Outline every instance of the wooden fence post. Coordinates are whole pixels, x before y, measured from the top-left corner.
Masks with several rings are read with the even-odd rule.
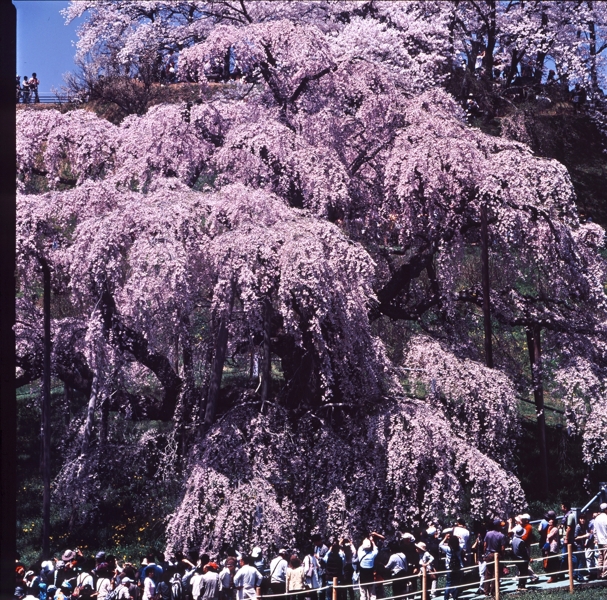
[[[424,563],[424,565],[422,565],[422,600],[427,600],[427,567]]]
[[[572,595],[574,592],[573,565],[573,558],[572,551],[573,547],[571,543],[567,545],[568,559],[568,564],[569,586],[569,590]]]
[[[337,592],[338,578],[334,576],[333,581],[332,600],[337,600]]]
[[[499,554],[497,551],[494,555],[494,566],[495,588],[495,600],[499,600],[500,596],[500,586],[499,581],[500,569]]]

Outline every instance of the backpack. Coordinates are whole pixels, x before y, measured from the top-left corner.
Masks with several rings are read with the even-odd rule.
[[[142,594],[142,590],[134,583],[129,583],[128,586],[130,598],[133,600],[138,600],[141,598]]]
[[[182,581],[181,577],[179,573],[175,573],[169,582],[171,587],[171,600],[183,600],[183,588]]]
[[[117,586],[116,588],[112,590],[106,595],[105,600],[116,600],[118,597],[120,591]]]
[[[76,598],[81,599],[88,598],[92,594],[93,590],[90,584],[83,585],[83,581],[90,575],[85,572],[81,572],[77,577],[75,583],[74,589],[72,593],[72,598]]]
[[[312,578],[316,569],[316,561],[315,557],[308,555],[309,556],[305,557],[309,559],[309,563],[308,568],[305,574],[306,578]]]
[[[156,592],[154,598],[157,600],[162,600],[166,598],[170,599],[172,587],[164,581],[160,581],[156,587]]]
[[[74,590],[72,594],[72,598],[80,600],[86,600],[90,599],[93,593],[93,588],[89,583],[84,585],[77,585]]]
[[[108,578],[104,577],[99,577],[95,583],[95,590],[98,596],[100,590],[101,584],[106,579],[111,582],[112,581]],[[106,596],[106,600],[115,600],[116,596],[118,595],[113,593],[117,590],[110,590]]]
[[[343,567],[343,562],[341,556],[336,552],[331,552],[327,554],[326,569],[326,573],[328,577],[339,577],[342,575]]]

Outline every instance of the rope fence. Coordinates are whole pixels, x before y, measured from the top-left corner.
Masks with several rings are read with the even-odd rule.
[[[37,100],[32,94],[28,101],[24,103],[22,95],[19,99],[19,102],[16,102],[16,105],[27,106],[34,106],[37,104],[81,104],[86,103],[86,98],[82,97],[61,95],[50,93],[40,93]]]
[[[258,593],[258,597],[269,598],[287,597],[304,594],[308,594],[308,595],[312,592],[319,592],[325,590],[332,589],[333,585],[327,585],[322,587],[295,591],[291,591],[287,593],[275,594],[264,594],[262,595]]]
[[[293,591],[277,594],[264,594],[258,587],[257,592],[258,598],[289,598],[295,596],[307,595],[332,589],[332,596],[330,600],[338,600],[338,591],[342,590],[366,588],[391,584],[397,581],[405,583],[413,580],[422,582],[421,590],[410,591],[403,594],[386,596],[384,600],[400,600],[417,597],[424,600],[428,597],[430,575],[435,576],[437,584],[439,577],[453,572],[449,569],[441,571],[429,571],[426,565],[421,565],[419,573],[385,580],[378,580],[362,583],[342,584],[338,583],[338,578],[333,578],[333,583],[317,588]],[[568,575],[570,593],[574,593],[574,566],[573,557],[577,555],[585,555],[586,550],[573,551],[573,545],[568,544],[566,553],[559,553],[528,560],[501,558],[498,553],[494,553],[494,559],[491,563],[495,572],[492,578],[484,578],[484,584],[495,584],[495,600],[500,600],[501,586],[499,582],[520,579],[520,569],[518,576],[508,575],[501,575],[501,569],[516,566],[522,563],[528,564],[542,562],[547,559],[557,562],[566,557],[567,569],[547,572],[542,574],[551,578]],[[432,588],[433,594],[447,590],[455,590],[473,587],[481,582],[469,582]],[[477,564],[461,568],[457,572],[464,575],[469,572],[478,570],[480,565]],[[527,581],[533,578],[532,574],[524,577]]]

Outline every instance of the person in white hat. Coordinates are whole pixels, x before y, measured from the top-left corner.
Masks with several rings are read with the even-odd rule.
[[[598,560],[597,562],[598,578],[603,579],[607,579],[607,503],[602,503],[600,506],[600,513],[594,520],[594,534],[598,548]]]
[[[533,528],[530,522],[531,517],[528,513],[524,513],[512,518],[512,517],[508,519],[508,535],[513,536],[515,529],[520,526],[524,531],[521,538],[529,548],[533,540]],[[528,581],[532,583],[537,582],[539,578],[532,569],[529,563],[528,570]]]
[[[117,594],[116,596],[116,600],[129,600],[130,596],[130,585],[134,581],[128,577],[122,577],[119,584],[116,589]]]
[[[286,574],[288,566],[287,558],[289,557],[288,551],[285,549],[280,549],[277,556],[270,562],[270,586],[273,594],[284,594],[286,591]]]
[[[375,559],[379,551],[377,545],[375,544],[374,537],[382,537],[374,532],[364,539],[358,550],[357,555],[359,566],[359,573],[360,595],[361,600],[370,600],[375,591],[374,584],[374,567]]]
[[[263,574],[265,570],[265,563],[262,550],[259,546],[255,546],[251,552],[251,558],[254,560],[253,565],[259,572]]]
[[[420,568],[425,568],[426,570],[427,577],[431,584],[426,591],[426,596],[423,600],[430,600],[430,598],[435,596],[436,584],[437,577],[435,573],[436,569],[434,567],[434,557],[428,552],[426,544],[424,542],[420,542],[414,545],[419,556],[419,560]]]
[[[519,573],[518,588],[520,590],[525,590],[529,571],[530,554],[528,545],[523,538],[525,533],[525,528],[520,524],[515,526],[513,530],[512,549],[514,555],[517,560],[517,565]]]

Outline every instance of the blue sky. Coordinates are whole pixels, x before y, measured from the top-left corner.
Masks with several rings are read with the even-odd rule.
[[[52,86],[59,88],[63,83],[62,75],[67,72],[76,70],[73,61],[75,50],[73,43],[77,40],[76,32],[78,21],[67,26],[59,12],[70,3],[66,0],[12,0],[17,10],[17,72],[23,80],[23,75],[31,76],[32,72],[36,72],[40,83],[40,94],[50,94]]]

